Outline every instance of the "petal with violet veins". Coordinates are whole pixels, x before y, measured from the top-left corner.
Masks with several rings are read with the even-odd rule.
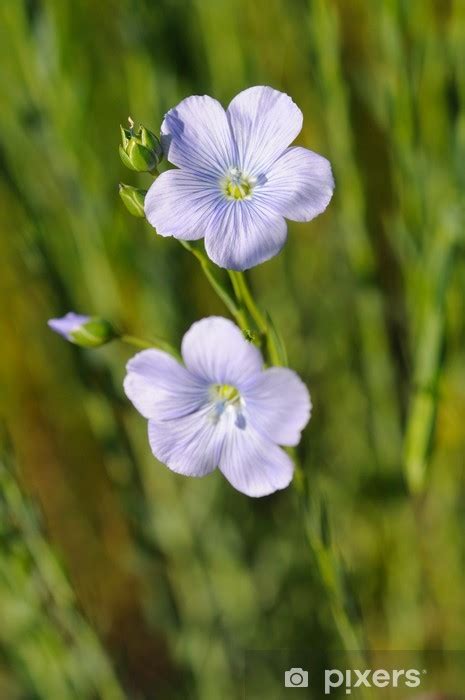
[[[191,173],[183,170],[168,170],[161,174],[152,185],[146,195],[144,208],[146,216],[149,222],[161,236],[171,236],[183,240],[196,240],[202,238],[219,200],[220,196],[218,185],[213,185],[209,180],[201,180]]]
[[[239,388],[252,379],[262,370],[263,362],[260,352],[253,344],[246,340],[238,327],[230,320],[219,317],[209,317],[194,323],[184,336],[182,343],[182,355],[186,366],[189,371],[206,382],[232,385]]]
[[[208,255],[218,266],[229,269],[243,271],[264,262],[276,255],[282,248],[286,240],[287,232],[287,226],[283,217],[270,208],[267,204],[264,205],[254,193],[252,200],[232,201],[226,201],[216,208],[205,235],[205,247]]]
[[[247,422],[244,426],[234,424],[230,426],[223,444],[219,466],[220,470],[226,478],[237,490],[251,497],[261,497],[287,487],[292,480],[294,467],[291,459],[283,450],[271,441],[267,439]]]
[[[167,421],[156,421],[150,420],[148,429],[150,446],[155,457],[161,462],[167,465],[172,471],[188,476],[202,477],[213,471],[219,464],[224,438],[224,426],[222,422],[217,420],[214,408],[210,405],[206,405],[200,410],[178,419]]]
[[[163,420],[176,419],[199,409],[208,399],[208,388],[205,382],[195,377],[167,353],[154,349],[148,349],[137,354],[127,363],[127,374],[124,381],[124,391],[136,408],[145,418]]]
[[[161,137],[163,149],[167,160],[176,166],[186,168],[193,172],[213,178],[224,173],[226,169],[234,163],[235,149],[231,131],[225,111],[218,101],[208,96],[192,96],[183,100],[166,114],[161,129]]]
[[[269,440],[281,445],[294,446],[298,444],[301,436],[301,432],[309,421],[311,410],[311,403],[308,389],[296,373],[288,368],[273,367],[263,371],[242,391],[249,421],[253,426]]]
[[[283,216],[294,221],[309,221],[324,211],[331,200],[334,188],[334,181],[330,164],[327,159],[307,149],[300,147],[292,147],[287,149],[273,164],[266,174],[266,183],[257,191],[257,195],[264,204]]]
[[[227,113],[238,152],[238,167],[247,172],[256,176],[265,173],[272,164],[294,140],[301,131],[303,120],[302,112],[288,95],[267,86],[256,86],[247,89],[238,94],[228,106]]]

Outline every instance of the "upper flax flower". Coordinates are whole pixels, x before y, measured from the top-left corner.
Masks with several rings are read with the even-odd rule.
[[[264,262],[278,253],[285,242],[287,230],[285,218],[297,221],[309,221],[325,210],[331,198],[334,187],[330,164],[327,159],[305,148],[289,146],[302,129],[303,114],[289,96],[269,87],[257,86],[245,90],[236,96],[225,111],[219,102],[207,96],[190,96],[166,114],[161,130],[163,147],[167,160],[180,168],[166,171],[159,176],[149,190],[145,200],[145,215],[161,236],[173,236],[179,239],[194,240],[205,237],[205,247],[210,258],[219,266],[235,270],[243,270]]]
[[[142,415],[149,420],[149,440],[154,456],[174,471],[189,476],[204,476],[218,467],[231,484],[238,490],[250,496],[263,496],[286,487],[292,479],[293,464],[289,456],[278,445],[293,446],[299,443],[301,432],[309,420],[311,404],[308,390],[295,372],[289,369],[276,367],[264,369],[260,351],[245,339],[237,326],[225,318],[211,317],[194,323],[182,340],[183,366],[167,353],[154,349],[143,351],[129,361],[124,386],[127,395]]]

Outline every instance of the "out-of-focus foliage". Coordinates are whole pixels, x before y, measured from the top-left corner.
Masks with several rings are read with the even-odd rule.
[[[76,349],[48,330],[46,320],[72,310],[109,317],[129,333],[162,336],[176,344],[193,319],[225,311],[202,276],[194,258],[174,240],[158,238],[144,221],[129,216],[117,194],[120,180],[146,190],[151,176],[125,170],[118,155],[119,127],[129,116],[157,132],[165,111],[189,94],[211,94],[226,103],[239,89],[265,83],[290,93],[305,114],[304,128],[298,142],[331,158],[338,187],[327,213],[312,223],[290,225],[289,242],[280,256],[250,273],[259,304],[270,310],[285,339],[291,364],[303,375],[313,394],[314,414],[300,453],[312,490],[323,495],[334,551],[341,553],[351,580],[353,615],[360,622],[368,649],[464,649],[465,353],[463,194],[465,175],[465,4],[459,0],[235,0],[106,0],[3,0],[0,4],[0,340],[0,408],[3,424],[0,481],[0,696],[6,700],[40,698],[44,700],[193,697],[204,700],[239,697],[243,650],[335,648],[340,644],[327,591],[314,567],[292,489],[255,502],[233,491],[218,473],[196,481],[177,476],[155,462],[147,444],[145,423],[123,396],[122,379],[128,351],[117,343],[94,352]]]

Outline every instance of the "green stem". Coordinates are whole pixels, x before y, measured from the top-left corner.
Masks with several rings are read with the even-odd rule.
[[[296,471],[294,483],[299,496],[299,506],[311,552],[318,570],[320,579],[328,595],[331,612],[341,640],[346,650],[360,658],[358,650],[362,648],[358,632],[350,619],[342,575],[343,571],[342,564],[337,558],[334,548],[327,544],[315,524],[315,518],[309,504],[307,495],[310,491],[305,474],[297,461],[294,450],[292,456],[296,465]],[[234,300],[214,272],[215,268],[203,253],[186,242],[181,241],[185,248],[197,257],[210,283],[240,325],[244,328],[248,326],[248,316],[252,319],[259,333],[265,341],[268,358],[272,365],[287,365],[287,358],[284,342],[269,316],[260,310],[253,297],[244,273],[228,270],[229,275],[236,300]]]
[[[269,314],[262,312],[256,302],[251,291],[244,273],[235,271],[228,270],[235,294],[238,302],[246,308],[251,318],[254,322],[260,335],[265,341],[267,357],[271,365],[287,366],[287,355],[283,341],[272,320]]]
[[[228,273],[232,283],[234,291],[238,300],[245,306],[256,325],[259,332],[266,335],[268,331],[268,324],[264,316],[258,307],[252,295],[245,276],[243,272],[228,270]]]
[[[292,456],[296,465],[294,484],[298,495],[299,505],[310,550],[315,562],[321,582],[328,595],[328,600],[336,628],[346,651],[359,660],[361,656],[359,651],[362,647],[358,631],[350,618],[344,586],[342,564],[337,558],[334,548],[329,545],[315,523],[315,516],[309,504],[308,494],[310,493],[306,476],[299,464],[294,450]],[[264,314],[259,308],[247,283],[244,273],[228,270],[235,298],[233,298],[223,282],[219,277],[215,267],[201,250],[196,248],[186,241],[181,241],[182,245],[197,258],[206,277],[214,290],[234,317],[239,326],[243,329],[249,328],[249,318],[253,321],[260,335],[266,341],[266,353],[271,365],[287,365],[287,358],[284,342],[268,314]],[[131,336],[126,335],[121,337],[122,341],[141,348],[158,346],[173,352],[164,341],[150,342]]]
[[[200,263],[202,270],[210,284],[219,297],[223,302],[242,329],[247,329],[249,325],[247,316],[240,304],[237,304],[218,275],[215,268],[203,252],[193,246],[187,241],[180,240],[183,247],[194,255]]]
[[[244,273],[228,270],[228,274],[233,288],[234,299],[218,274],[216,268],[202,251],[194,247],[190,242],[180,240],[181,244],[197,258],[206,277],[214,290],[233,316],[240,328],[244,330],[250,330],[252,325],[256,326],[259,336],[256,343],[261,344],[263,339],[265,343],[265,355],[271,365],[287,365],[287,358],[283,343],[270,318],[261,311],[255,301],[246,280]]]
[[[135,336],[124,334],[119,337],[119,341],[142,350],[156,348],[161,349],[179,359],[180,359],[180,353],[169,343],[162,339],[158,338],[151,340],[146,340]]]

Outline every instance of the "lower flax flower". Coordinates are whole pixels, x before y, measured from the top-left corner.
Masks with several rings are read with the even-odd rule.
[[[281,250],[287,235],[286,218],[296,221],[309,221],[325,210],[332,196],[334,185],[330,164],[327,159],[305,148],[289,146],[301,131],[303,120],[302,112],[288,95],[266,86],[255,86],[238,93],[225,111],[219,102],[208,96],[192,96],[185,99],[167,113],[161,128],[163,150],[168,161],[179,168],[166,171],[155,180],[145,197],[145,215],[160,235],[186,240],[205,238],[205,248],[212,261],[224,268],[243,270],[268,260]]]
[[[149,440],[153,454],[173,471],[188,476],[205,476],[218,467],[233,487],[249,496],[264,496],[289,486],[293,473],[293,461],[279,445],[294,446],[298,444],[301,432],[309,420],[311,407],[308,390],[296,373],[289,369],[280,367],[264,369],[260,351],[245,339],[237,326],[229,320],[218,317],[210,317],[194,323],[182,340],[183,366],[167,353],[154,349],[143,351],[129,361],[124,386],[126,394],[141,414],[148,419]]]

